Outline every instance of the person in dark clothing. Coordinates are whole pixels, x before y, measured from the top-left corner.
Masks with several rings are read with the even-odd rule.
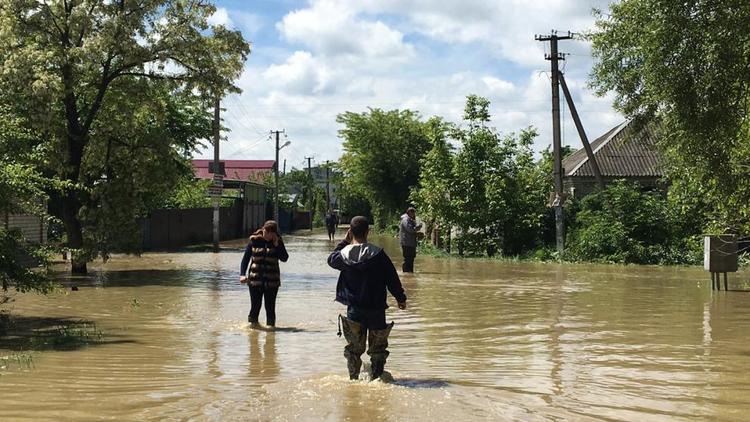
[[[278,226],[275,221],[269,220],[264,223],[263,227],[251,235],[245,250],[240,267],[240,283],[248,283],[251,302],[251,308],[248,317],[248,322],[254,327],[258,326],[258,319],[263,301],[265,299],[266,325],[274,328],[276,319],[275,308],[276,297],[281,283],[280,276],[279,261],[286,262],[289,257],[281,237],[278,232]]]
[[[402,272],[407,273],[413,273],[414,269],[414,260],[416,256],[416,250],[418,242],[418,233],[422,226],[416,223],[416,211],[413,207],[409,207],[404,215],[402,215],[399,226],[399,234],[404,260],[402,267]]]
[[[334,239],[336,228],[338,224],[338,216],[333,212],[329,209],[326,215],[325,219],[325,223],[327,230],[329,241],[333,241]]]
[[[372,380],[378,379],[382,375],[388,354],[388,337],[394,323],[386,324],[385,311],[388,307],[386,290],[394,296],[400,309],[405,309],[407,299],[393,263],[382,248],[367,242],[369,223],[365,217],[357,216],[352,219],[345,240],[341,241],[327,259],[329,266],[340,271],[336,291],[336,301],[347,306],[347,317],[339,316],[347,344],[344,351],[351,380],[358,379],[362,362],[361,357],[367,342],[369,345],[368,354],[371,360]]]

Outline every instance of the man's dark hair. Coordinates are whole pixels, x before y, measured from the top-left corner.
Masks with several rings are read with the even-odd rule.
[[[409,207],[408,209],[407,207],[406,213],[415,212],[416,212],[415,208],[413,207]]]
[[[362,216],[356,216],[352,218],[350,224],[350,228],[353,236],[357,238],[362,238],[367,234],[369,227],[369,223],[366,217]]]

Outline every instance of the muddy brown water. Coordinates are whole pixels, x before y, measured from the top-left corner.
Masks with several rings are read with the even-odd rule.
[[[415,275],[401,277],[409,298],[407,310],[388,309],[388,319],[395,321],[388,364],[393,383],[349,382],[342,352],[344,341],[336,336],[336,317],[344,308],[333,301],[337,274],[324,264],[331,245],[321,238],[289,237],[290,262],[282,265],[283,282],[277,305],[279,331],[251,330],[245,321],[250,301],[245,287],[237,283],[239,249],[213,253],[153,253],[139,257],[118,257],[105,264],[95,264],[91,276],[73,280],[81,289],[47,295],[18,295],[12,306],[13,313],[24,320],[59,318],[90,321],[103,336],[95,344],[33,351],[31,365],[7,364],[0,371],[0,420],[290,420],[674,420],[748,420],[750,413],[750,292],[711,292],[707,273],[698,268],[542,264],[417,258]],[[399,257],[394,239],[380,239],[391,256]],[[733,274],[729,282],[747,284],[750,273]]]

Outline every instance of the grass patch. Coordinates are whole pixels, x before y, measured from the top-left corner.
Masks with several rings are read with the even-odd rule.
[[[18,317],[10,317],[5,323],[3,329],[4,333],[0,338],[0,350],[6,350],[18,352],[24,352],[54,350],[75,350],[90,345],[103,343],[104,334],[94,323],[89,321],[52,318]]]
[[[33,354],[28,352],[24,352],[22,353],[14,353],[4,356],[0,356],[0,371],[10,370],[14,369],[21,370],[27,369],[26,370],[33,368]]]

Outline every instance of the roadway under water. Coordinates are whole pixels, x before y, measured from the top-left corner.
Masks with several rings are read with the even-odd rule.
[[[401,277],[409,298],[407,310],[388,309],[388,320],[395,320],[387,369],[395,380],[391,383],[349,382],[342,352],[344,341],[336,336],[336,316],[345,309],[333,301],[337,274],[324,263],[332,245],[320,238],[288,237],[290,261],[282,266],[282,285],[277,302],[277,332],[251,330],[246,322],[249,300],[246,288],[238,283],[237,270],[242,252],[147,254],[139,258],[119,256],[105,264],[91,265],[91,276],[75,280],[81,290],[59,292],[48,296],[18,295],[10,308],[21,323],[55,324],[58,319],[91,322],[101,334],[99,342],[71,347],[48,346],[32,353],[31,365],[8,365],[0,371],[0,420],[476,420],[577,420],[600,419],[633,420],[748,420],[750,403],[750,292],[710,292],[709,275],[699,268],[538,264],[417,257],[417,274]],[[400,262],[394,239],[383,239],[390,255]],[[746,272],[729,276],[732,283],[750,279]]]

